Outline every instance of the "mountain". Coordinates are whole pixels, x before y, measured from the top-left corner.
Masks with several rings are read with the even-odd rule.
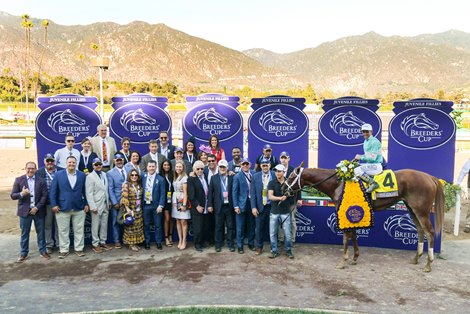
[[[408,91],[414,93],[432,92],[440,88],[453,88],[465,86],[470,83],[470,34],[456,31],[451,31],[446,33],[431,35],[424,35],[410,38],[397,36],[385,37],[373,32],[358,36],[350,36],[322,44],[317,47],[285,54],[278,54],[268,51],[260,51],[256,49],[245,51],[247,55],[259,61],[267,66],[281,69],[288,73],[298,76],[311,83],[316,89],[321,90],[327,89],[338,93],[363,92],[373,95],[378,92],[397,91]]]
[[[44,30],[39,19],[31,19],[34,24],[31,34],[33,41],[31,50],[34,61],[32,68],[36,71],[43,55],[43,70],[52,75],[62,75],[75,80],[96,75],[90,65],[90,58],[95,54],[89,45],[96,42],[100,47],[97,54],[111,57],[111,63],[105,78],[110,80],[127,81],[172,81],[182,84],[198,84],[242,86],[247,85],[260,87],[267,86],[291,86],[297,81],[283,72],[266,66],[240,52],[187,34],[171,28],[163,24],[152,25],[144,22],[135,22],[125,25],[110,23],[97,23],[86,25],[63,26],[51,22],[48,28],[48,45],[43,44]],[[21,26],[21,18],[0,12],[0,68],[10,68],[18,73],[23,68],[24,38],[24,30]]]

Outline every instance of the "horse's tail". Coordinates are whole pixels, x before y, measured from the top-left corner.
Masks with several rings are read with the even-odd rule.
[[[435,199],[435,203],[434,207],[435,209],[434,218],[436,235],[439,235],[441,233],[443,224],[444,216],[444,211],[445,199],[443,186],[442,184],[437,178],[433,177],[433,179],[437,187]]]

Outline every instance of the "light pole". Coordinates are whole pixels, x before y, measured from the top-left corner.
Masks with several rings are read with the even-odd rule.
[[[103,87],[103,71],[108,70],[109,68],[109,64],[110,60],[109,57],[96,57],[92,58],[92,66],[94,67],[98,67],[99,69],[99,73],[100,93],[100,114],[102,117],[104,122],[105,117],[104,116],[104,108]]]

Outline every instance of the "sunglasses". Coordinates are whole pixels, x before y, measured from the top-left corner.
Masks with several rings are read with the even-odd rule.
[[[362,133],[369,133],[371,131],[362,131]]]
[[[167,139],[169,137],[160,137],[160,139]]]
[[[219,168],[221,168],[225,169],[227,167],[223,166],[219,166]]]
[[[215,160],[208,160],[208,162],[215,162]]]
[[[140,175],[136,174],[131,174],[130,177],[137,177]]]
[[[285,172],[282,170],[277,170],[275,171],[279,173],[280,172]]]
[[[122,146],[129,146],[131,144],[129,143],[123,143]]]
[[[266,152],[271,152],[273,150],[271,149],[265,149]]]
[[[203,170],[205,168],[196,168],[196,171]]]
[[[46,159],[46,162],[51,163],[55,161],[54,159]]]
[[[75,140],[67,140],[68,144],[69,143],[75,142]]]
[[[101,163],[96,163],[95,162],[94,166],[100,167],[104,165]]]

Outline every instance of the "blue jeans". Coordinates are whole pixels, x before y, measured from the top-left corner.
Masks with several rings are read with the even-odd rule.
[[[143,209],[144,229],[145,244],[150,244],[151,240],[150,235],[150,226],[152,222],[155,227],[155,241],[158,245],[162,243],[162,219],[163,209],[161,213],[157,213],[157,209],[150,205],[144,205]]]
[[[255,219],[255,242],[256,248],[258,248],[262,249],[263,247],[264,239],[267,232],[268,234],[269,228],[269,217],[271,205],[269,204],[264,206],[263,212],[259,212],[259,214]]]
[[[121,242],[121,225],[118,224],[117,219],[117,218],[119,211],[113,207],[110,210],[110,214],[112,233],[113,235],[112,240],[114,244],[117,244]]]
[[[19,217],[21,231],[20,250],[21,248],[20,255],[23,256],[27,256],[29,252],[29,243],[31,227],[33,220],[36,229],[37,237],[38,247],[40,254],[44,254],[46,251],[45,234],[44,230],[45,226],[45,218],[37,215],[29,215],[26,217]]]
[[[238,248],[243,248],[244,241],[245,235],[245,225],[246,227],[246,233],[248,240],[248,245],[254,245],[255,233],[255,218],[252,213],[248,205],[248,207],[244,212],[240,212],[240,214],[236,214],[236,234],[237,244]]]
[[[282,227],[284,235],[284,240],[285,248],[286,252],[291,251],[292,247],[292,237],[291,228],[290,213],[286,214],[274,214],[270,213],[270,239],[272,252],[278,253],[278,227],[282,222]]]

